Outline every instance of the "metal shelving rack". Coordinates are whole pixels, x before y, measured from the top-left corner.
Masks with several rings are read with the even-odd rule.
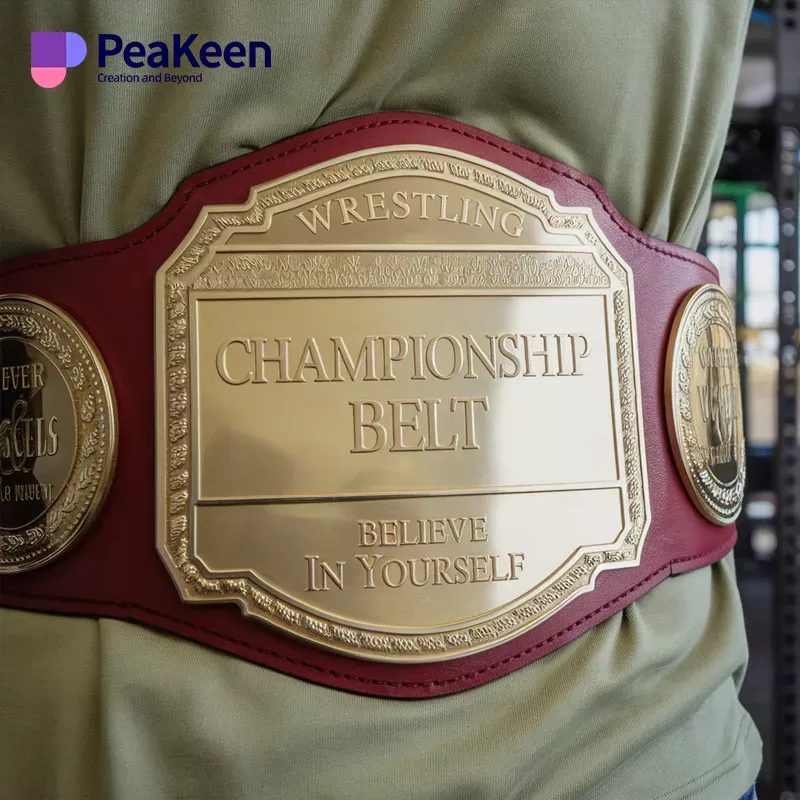
[[[778,540],[775,564],[774,619],[775,689],[774,696],[775,771],[774,796],[780,800],[800,800],[800,624],[800,452],[797,427],[798,311],[798,150],[800,146],[800,13],[798,0],[776,0],[773,6],[776,49],[776,78],[775,127],[777,138],[774,185],[780,220],[779,245],[779,319],[778,324],[780,365],[779,378],[777,462],[777,526]]]

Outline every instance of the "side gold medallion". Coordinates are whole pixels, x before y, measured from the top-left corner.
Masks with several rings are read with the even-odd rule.
[[[728,296],[716,285],[710,284],[697,288],[685,298],[678,311],[669,341],[665,386],[668,425],[673,453],[685,486],[698,510],[709,520],[722,526],[734,522],[742,507],[745,479],[745,450],[740,382],[738,368],[734,315]]]
[[[67,549],[92,522],[110,486],[116,455],[116,418],[111,383],[101,357],[84,331],[64,312],[41,299],[21,295],[0,295],[0,574],[27,571],[49,563]]]

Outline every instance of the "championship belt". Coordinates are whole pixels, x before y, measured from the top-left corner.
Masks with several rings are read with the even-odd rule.
[[[743,494],[744,448],[733,313],[711,263],[695,253],[646,236],[621,217],[597,183],[574,170],[471,127],[423,114],[378,114],[317,129],[191,177],[158,217],[125,237],[8,261],[0,266],[0,603],[8,607],[136,620],[298,677],[369,695],[424,698],[473,688],[532,662],[606,619],[667,577],[715,562],[731,549]]]

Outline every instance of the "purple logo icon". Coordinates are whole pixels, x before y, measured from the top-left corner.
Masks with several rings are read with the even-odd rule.
[[[63,82],[68,68],[77,66],[85,59],[87,52],[87,46],[85,41],[80,35],[70,32],[31,32],[31,74],[35,83],[44,88],[54,88]]]

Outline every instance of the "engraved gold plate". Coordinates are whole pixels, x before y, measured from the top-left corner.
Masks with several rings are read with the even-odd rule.
[[[38,298],[20,295],[0,295],[0,490],[0,574],[27,571],[50,562],[70,547],[95,517],[111,483],[116,453],[116,428],[114,403],[110,381],[100,355],[82,328],[60,309]]]
[[[523,633],[593,586],[602,570],[637,566],[649,522],[632,275],[587,208],[560,208],[550,191],[498,166],[459,152],[429,146],[407,145],[360,151],[253,188],[246,205],[205,208],[187,237],[158,273],[156,302],[158,471],[158,549],[185,601],[239,603],[244,613],[318,645],[362,658],[387,661],[436,661],[483,650]]]
[[[710,521],[723,525],[734,522],[742,508],[745,481],[745,446],[734,315],[729,298],[718,285],[708,284],[691,292],[680,306],[670,335],[665,390],[670,438],[674,456],[685,487],[699,511]]]

